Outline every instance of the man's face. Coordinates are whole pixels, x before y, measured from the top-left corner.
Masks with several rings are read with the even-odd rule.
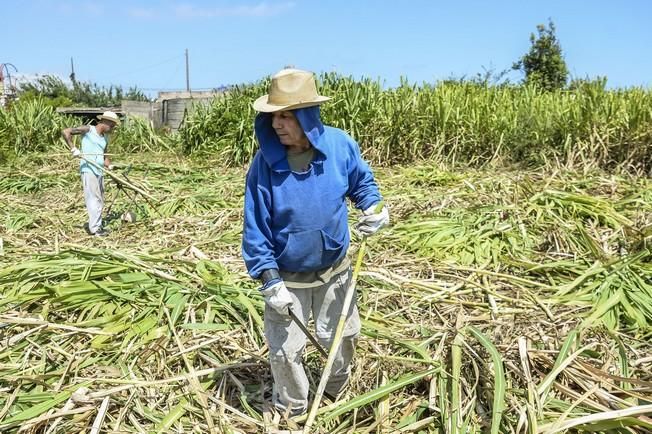
[[[112,132],[115,127],[116,127],[116,123],[112,121],[108,120],[103,120],[103,122],[106,126],[107,133],[108,132]]]
[[[301,146],[307,143],[307,138],[303,130],[296,117],[292,111],[280,111],[272,113],[272,126],[277,134],[281,143],[286,146]]]

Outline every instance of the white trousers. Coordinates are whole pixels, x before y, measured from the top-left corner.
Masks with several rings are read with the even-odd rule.
[[[99,230],[102,226],[102,215],[104,200],[103,177],[89,172],[82,172],[81,177],[85,203],[89,219],[88,220],[88,228],[90,233],[93,234]]]
[[[307,339],[302,331],[290,318],[283,316],[266,306],[265,311],[265,334],[269,349],[272,374],[274,379],[273,404],[279,411],[284,412],[289,408],[292,415],[298,415],[306,412],[308,403],[309,382],[303,367],[302,358]],[[292,310],[307,325],[311,314],[314,318],[317,339],[328,352],[341,314],[346,291],[351,282],[351,271],[350,267],[340,273],[333,275],[329,281],[317,287],[300,289],[288,287],[294,302]],[[342,342],[336,356],[325,392],[335,397],[349,383],[350,363],[354,355],[357,336],[360,331],[360,322],[354,294],[348,313]]]

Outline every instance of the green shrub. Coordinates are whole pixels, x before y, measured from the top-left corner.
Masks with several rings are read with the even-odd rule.
[[[48,149],[64,146],[60,143],[61,130],[78,122],[73,118],[56,113],[55,109],[42,98],[20,100],[5,108],[0,110],[0,151],[6,158],[10,155],[19,155],[30,152],[42,152]]]

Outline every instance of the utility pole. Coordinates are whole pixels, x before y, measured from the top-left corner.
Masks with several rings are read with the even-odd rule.
[[[76,81],[75,82],[76,78],[75,75],[74,66],[73,57],[70,58],[71,70],[70,79],[73,85],[75,85]]]
[[[189,62],[188,49],[185,49],[185,56],[186,76],[186,89],[189,94],[190,92],[189,71]]]

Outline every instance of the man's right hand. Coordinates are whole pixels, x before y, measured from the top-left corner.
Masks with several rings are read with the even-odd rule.
[[[260,289],[261,294],[264,296],[266,304],[281,315],[285,316],[289,316],[288,308],[292,306],[293,302],[291,295],[284,283],[281,279],[274,279]]]
[[[77,147],[73,147],[71,150],[71,153],[73,157],[81,157],[81,153],[79,149]]]

